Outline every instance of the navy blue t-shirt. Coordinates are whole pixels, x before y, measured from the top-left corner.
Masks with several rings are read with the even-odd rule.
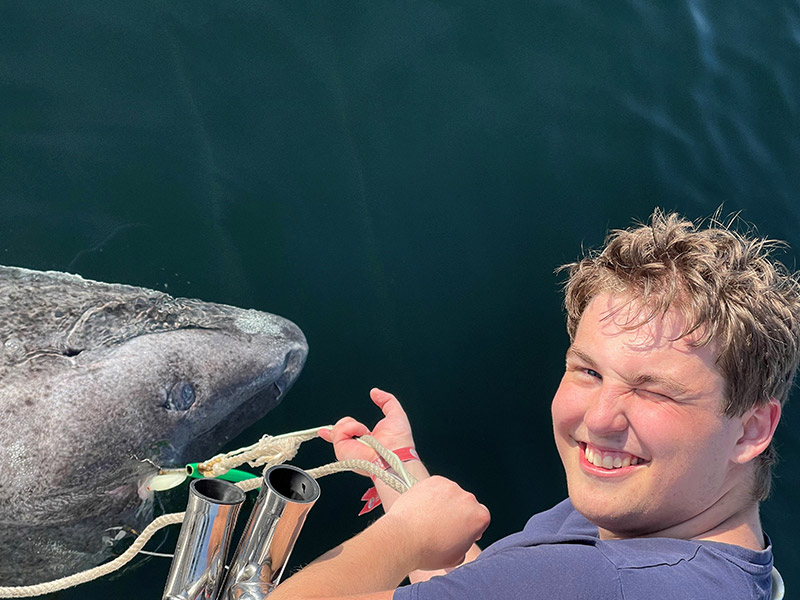
[[[724,543],[663,538],[642,538],[604,541],[599,539],[598,530],[574,509],[568,499],[549,510],[533,516],[522,531],[500,540],[486,549],[477,559],[443,576],[395,590],[394,600],[546,599],[627,600],[662,599],[769,600],[771,591],[772,547],[760,552]]]

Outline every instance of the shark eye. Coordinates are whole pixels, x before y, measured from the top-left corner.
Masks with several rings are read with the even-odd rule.
[[[195,388],[191,383],[184,381],[179,381],[172,386],[168,393],[164,407],[169,410],[184,411],[188,410],[194,403],[196,396]]]

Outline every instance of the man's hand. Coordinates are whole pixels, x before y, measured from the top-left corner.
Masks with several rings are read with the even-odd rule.
[[[326,430],[320,430],[320,437],[332,443],[338,460],[355,459],[373,460],[378,456],[370,447],[352,438],[370,434],[389,450],[414,446],[414,442],[409,421],[404,410],[395,396],[376,388],[370,391],[371,400],[383,411],[384,418],[377,423],[372,432],[363,424],[350,417],[345,417],[339,420],[334,427],[333,431]]]
[[[415,557],[415,569],[430,570],[443,569],[461,564],[472,544],[480,538],[490,522],[489,510],[477,501],[474,495],[465,491],[452,481],[438,476],[433,476],[418,483],[396,500],[383,519],[398,531],[402,531],[407,546],[403,549],[407,555]]]
[[[410,424],[405,412],[395,396],[374,388],[370,393],[372,400],[383,412],[384,418],[379,421],[372,432],[363,424],[349,417],[342,418],[335,426],[333,431],[321,430],[320,436],[333,444],[338,460],[355,459],[373,460],[377,455],[372,449],[353,438],[370,433],[389,450],[415,446]],[[385,511],[390,511],[400,495],[380,480],[376,480],[375,485],[380,497]],[[480,505],[476,505],[485,512],[486,523],[481,527],[472,526],[472,533],[463,533],[471,530],[469,525],[460,524],[450,531],[462,532],[464,539],[471,538],[470,542],[480,537],[488,522],[488,511]],[[420,460],[412,460],[405,463],[406,469],[420,482],[431,476]],[[412,582],[422,581],[447,572],[438,568],[429,570],[416,570],[405,573]],[[465,551],[467,561],[473,560],[480,554],[480,550],[475,544],[468,550],[459,550],[459,555],[462,559]],[[420,484],[414,486],[411,499],[406,499],[406,503],[422,492],[416,489]],[[458,544],[453,544],[448,551],[451,555]],[[461,561],[456,561],[446,567],[452,567]],[[426,564],[439,562],[426,559]],[[475,498],[470,494],[469,496],[474,504]],[[441,540],[449,539],[442,536]]]

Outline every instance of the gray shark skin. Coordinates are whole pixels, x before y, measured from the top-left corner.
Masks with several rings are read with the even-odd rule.
[[[276,406],[298,376],[307,355],[306,339],[296,324],[275,315],[189,299],[174,298],[160,292],[124,285],[100,283],[63,273],[0,266],[0,516],[0,585],[26,585],[61,577],[96,565],[109,558],[113,536],[126,529],[140,530],[152,518],[153,498],[142,492],[144,482],[161,467],[179,466],[210,457],[226,442]]]

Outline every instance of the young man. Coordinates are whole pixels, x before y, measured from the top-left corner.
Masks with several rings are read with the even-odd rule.
[[[603,250],[569,266],[566,299],[570,340],[565,373],[552,403],[554,434],[567,477],[569,500],[531,518],[524,530],[497,542],[481,553],[474,544],[489,523],[488,511],[454,483],[428,474],[421,462],[412,459],[406,465],[421,481],[401,496],[378,484],[386,514],[357,536],[334,549],[282,584],[270,598],[356,598],[364,600],[527,598],[637,599],[642,598],[770,598],[772,553],[759,521],[758,504],[769,492],[773,454],[771,441],[800,359],[800,283],[769,256],[773,243],[740,235],[716,224],[704,230],[677,216],[655,212],[649,225],[611,233]],[[372,398],[385,415],[371,433],[390,449],[413,447],[411,428],[399,403],[392,395],[373,389]],[[364,425],[345,417],[328,436],[340,458],[374,458],[372,451],[352,438],[369,432]],[[412,585],[395,589],[408,574]]]

